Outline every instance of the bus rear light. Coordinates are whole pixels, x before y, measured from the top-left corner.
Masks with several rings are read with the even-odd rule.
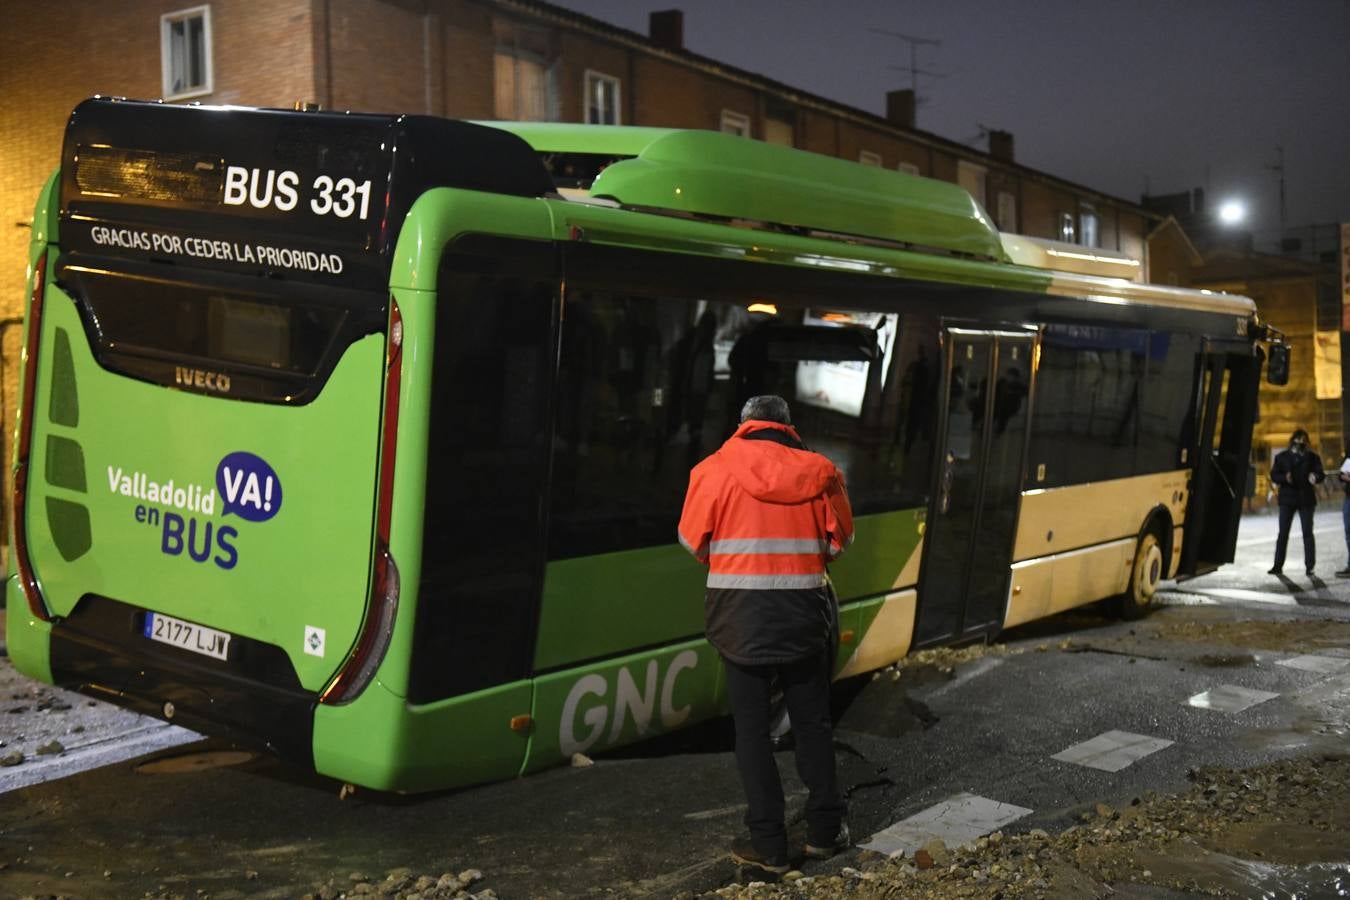
[[[45,251],[35,261],[28,313],[28,330],[24,348],[23,370],[24,386],[21,401],[19,432],[17,436],[16,459],[12,499],[13,529],[16,561],[20,584],[33,616],[44,621],[50,621],[52,617],[46,606],[32,566],[27,539],[26,505],[30,454],[34,422],[38,350],[40,344],[47,255]]]
[[[381,542],[376,555],[374,585],[372,601],[356,647],[337,677],[322,695],[319,701],[332,705],[340,705],[352,701],[363,692],[373,678],[389,647],[395,622],[400,590],[400,578],[397,566],[387,547]]]
[[[397,436],[403,338],[403,325],[397,302],[391,296],[388,334],[383,426],[381,432],[380,465],[375,514],[375,550],[368,607],[355,646],[333,680],[320,696],[320,703],[339,705],[351,702],[368,686],[388,649],[395,621],[400,591],[400,579],[398,569],[390,551],[389,543]]]

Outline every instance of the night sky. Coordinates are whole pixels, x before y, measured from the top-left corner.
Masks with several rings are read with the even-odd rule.
[[[910,45],[873,28],[941,41],[941,46],[919,46],[918,66],[946,77],[919,77],[918,128],[986,150],[981,127],[1013,132],[1018,162],[1126,199],[1205,188],[1211,210],[1229,196],[1245,197],[1259,244],[1273,242],[1280,224],[1278,146],[1283,148],[1287,224],[1294,226],[1350,221],[1350,0],[1015,0],[1011,2],[873,0],[552,0],[562,6],[646,35],[650,10],[683,8],[686,49],[876,114],[884,114],[886,91],[910,86]]]

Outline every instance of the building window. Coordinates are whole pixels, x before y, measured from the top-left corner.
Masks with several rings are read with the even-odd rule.
[[[899,171],[905,172],[911,175],[917,176],[921,174],[918,166],[912,163],[906,162],[900,162],[897,167]]]
[[[1016,197],[1013,193],[1006,191],[999,191],[997,195],[996,212],[996,224],[1001,232],[1017,232],[1017,202]]]
[[[204,5],[161,15],[161,40],[163,95],[165,99],[174,100],[212,93],[212,44],[209,6]]]
[[[981,166],[961,160],[958,164],[958,184],[968,192],[983,208],[986,202],[986,186],[987,170]]]
[[[585,74],[585,123],[590,124],[617,125],[621,123],[620,102],[620,82],[618,78],[589,70]]]
[[[883,164],[881,155],[872,151],[864,150],[859,153],[859,162],[864,165],[881,167]]]
[[[721,113],[720,128],[721,132],[746,137],[751,137],[751,124],[750,119],[747,115],[737,112],[723,109]]]
[[[496,44],[494,56],[494,117],[501,120],[546,121],[557,119],[556,94],[548,33],[537,30],[517,27],[509,22],[497,21],[494,25]]]
[[[769,143],[791,147],[795,145],[793,121],[789,118],[777,117],[770,115],[763,120],[764,130],[764,140]]]
[[[1082,245],[1090,247],[1100,247],[1099,218],[1094,208],[1089,204],[1082,204],[1080,208],[1079,222],[1080,226],[1080,240]]]
[[[1070,243],[1076,242],[1076,232],[1074,216],[1070,213],[1060,213],[1060,227],[1059,240]]]

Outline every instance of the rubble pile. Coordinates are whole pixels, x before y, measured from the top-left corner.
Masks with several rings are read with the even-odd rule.
[[[948,647],[937,647],[914,652],[904,657],[877,675],[889,673],[896,677],[904,670],[930,667],[947,674],[953,671],[957,666],[988,656],[1001,656],[1014,655],[1023,652],[1023,648],[1014,647],[1001,643],[992,644],[974,644],[956,648]]]
[[[1249,619],[1231,620],[1206,618],[1206,612],[1192,608],[1185,618],[1160,619],[1153,627],[1158,638],[1178,643],[1197,646],[1228,646],[1286,652],[1316,652],[1316,647],[1341,647],[1350,645],[1350,622],[1318,620],[1273,621],[1266,619]]]
[[[1282,761],[1248,770],[1196,769],[1189,774],[1194,785],[1185,794],[1161,796],[1148,792],[1118,809],[1103,803],[1081,813],[1080,823],[1053,836],[1040,828],[1017,834],[994,833],[966,846],[950,849],[937,839],[907,858],[886,859],[864,852],[836,874],[811,877],[794,871],[775,884],[756,882],[726,886],[704,898],[831,898],[845,895],[870,900],[886,898],[1027,898],[1051,896],[1103,897],[1113,893],[1112,884],[1141,883],[1200,895],[1237,896],[1245,894],[1228,863],[1244,859],[1269,864],[1347,863],[1342,835],[1350,825],[1350,754],[1332,754],[1312,758]]]
[[[330,879],[315,890],[302,896],[302,900],[342,900],[346,898],[369,898],[373,900],[447,900],[496,900],[497,894],[490,888],[471,890],[471,886],[482,880],[483,873],[476,869],[467,869],[457,874],[446,872],[439,875],[415,875],[412,869],[404,867],[391,870],[382,878],[368,878],[364,873],[354,872],[346,877]]]

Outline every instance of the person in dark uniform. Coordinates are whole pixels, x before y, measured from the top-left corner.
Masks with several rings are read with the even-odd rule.
[[[1343,526],[1347,549],[1347,564],[1335,573],[1336,577],[1343,578],[1350,578],[1350,470],[1350,452],[1347,452],[1339,472],[1338,477],[1345,495],[1342,503],[1343,519]]]
[[[1274,563],[1268,574],[1282,575],[1291,523],[1296,512],[1301,520],[1306,574],[1314,575],[1315,559],[1315,543],[1313,533],[1313,513],[1317,502],[1316,486],[1324,481],[1325,475],[1320,457],[1310,448],[1308,432],[1300,428],[1291,435],[1289,447],[1275,456],[1270,474],[1271,484],[1278,487],[1279,524]]]

